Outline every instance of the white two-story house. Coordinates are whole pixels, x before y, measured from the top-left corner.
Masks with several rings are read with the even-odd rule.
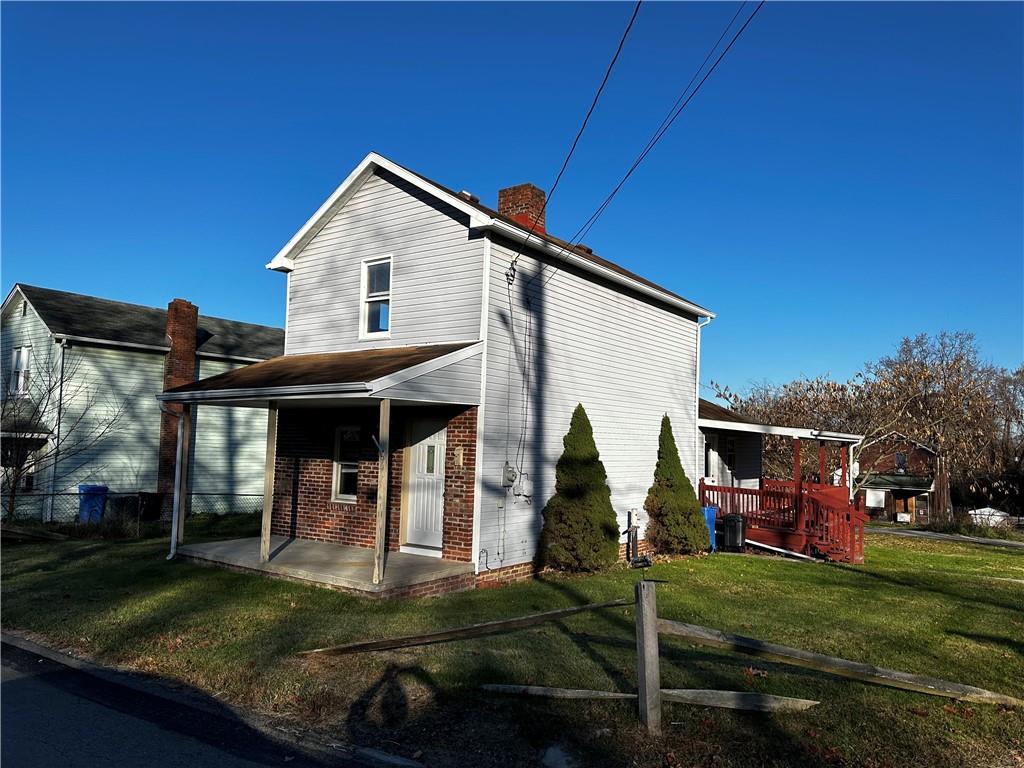
[[[371,152],[267,265],[287,279],[287,313],[284,355],[168,390],[159,399],[189,409],[265,409],[269,426],[263,535],[260,540],[180,547],[181,554],[374,592],[427,593],[525,577],[532,573],[545,502],[553,492],[555,467],[574,406],[582,402],[592,423],[622,529],[633,510],[643,525],[643,504],[655,467],[661,417],[669,414],[685,470],[696,486],[703,450],[698,431],[698,391],[701,324],[713,316],[709,310],[545,231],[543,192],[530,184],[500,190],[495,211],[467,192],[456,193]],[[188,420],[183,419],[178,451],[189,450]],[[182,503],[172,546],[178,551],[185,509]],[[178,494],[183,496],[197,477],[179,477]]]

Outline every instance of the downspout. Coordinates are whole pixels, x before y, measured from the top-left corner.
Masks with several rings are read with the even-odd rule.
[[[51,467],[51,474],[48,517],[48,522],[53,522],[53,510],[57,473],[57,466],[60,454],[62,409],[65,369],[65,354],[68,342],[63,338],[60,342],[60,364],[58,397],[56,423],[56,436],[54,450],[54,457]]]
[[[701,349],[702,329],[711,323],[713,318],[707,317],[703,323],[698,318],[696,338],[695,392],[694,411],[694,463],[695,476],[703,477],[701,470],[701,461],[700,450],[701,438],[699,426],[700,377],[701,363]]]

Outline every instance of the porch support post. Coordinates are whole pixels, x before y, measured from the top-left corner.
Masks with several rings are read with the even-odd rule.
[[[269,562],[270,556],[271,525],[274,496],[277,435],[277,418],[278,410],[276,401],[269,401],[267,409],[267,420],[264,489],[260,547],[260,563]]]
[[[841,463],[840,467],[841,473],[840,485],[848,487],[848,456],[849,446],[844,445],[840,453],[840,459]]]
[[[801,442],[799,438],[794,438],[793,445],[793,478],[795,483],[799,485],[801,478]]]
[[[376,510],[376,520],[374,550],[374,561],[372,581],[374,585],[380,584],[383,574],[383,560],[385,543],[388,479],[389,467],[390,418],[391,403],[390,399],[381,399],[379,407],[379,425],[377,445],[378,449],[378,476]]]
[[[818,448],[819,470],[819,483],[823,485],[828,485],[825,475],[826,469],[826,449],[825,442],[819,439]]]
[[[183,543],[185,518],[187,514],[189,497],[188,488],[189,484],[188,471],[190,459],[192,415],[192,405],[187,403],[182,405],[178,421],[172,515],[172,537],[169,557],[174,557],[178,546]]]

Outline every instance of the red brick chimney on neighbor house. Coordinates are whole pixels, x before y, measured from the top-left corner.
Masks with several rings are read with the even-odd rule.
[[[198,309],[195,305],[177,297],[168,304],[166,316],[166,334],[170,349],[166,356],[163,383],[164,390],[190,383],[195,380]],[[181,404],[163,404],[162,408],[159,447],[158,490],[162,492],[173,492],[176,458],[178,421],[182,408]]]
[[[545,192],[541,189],[532,184],[526,183],[499,190],[498,195],[498,212],[514,220],[525,227],[530,228],[536,223],[534,231],[545,234]]]

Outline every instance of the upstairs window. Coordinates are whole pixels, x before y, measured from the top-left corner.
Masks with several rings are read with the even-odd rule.
[[[906,472],[907,466],[907,454],[904,452],[895,452],[895,467],[897,472],[902,473]]]
[[[362,268],[361,337],[387,337],[390,333],[391,277],[392,258],[388,257],[365,261]]]
[[[9,390],[12,394],[23,395],[28,393],[31,365],[31,346],[14,348],[12,355],[12,360],[9,377]]]

